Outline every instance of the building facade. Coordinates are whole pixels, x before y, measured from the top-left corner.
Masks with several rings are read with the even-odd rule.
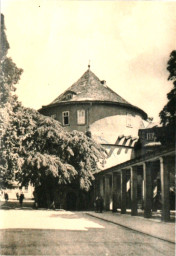
[[[39,112],[44,115],[49,116],[59,121],[62,126],[68,131],[78,130],[79,132],[89,133],[94,140],[105,147],[108,153],[105,166],[102,169],[106,169],[131,159],[134,157],[134,146],[138,138],[138,130],[144,128],[144,123],[147,119],[147,115],[144,111],[128,102],[108,87],[105,80],[101,80],[91,71],[89,66],[88,70],[82,75],[80,79],[48,105],[42,107]],[[91,195],[81,193],[78,189],[73,188],[70,184],[62,189],[62,196],[57,200],[60,200],[59,205],[65,209],[84,209],[84,203],[87,199],[86,205],[91,205],[93,203],[94,197]],[[75,201],[74,205],[71,206],[70,201]],[[74,197],[74,200],[69,199]]]
[[[95,176],[94,191],[88,195],[82,193],[77,189],[70,186],[64,188],[62,192],[61,203],[66,209],[77,209],[84,208],[83,204],[87,199],[87,204],[91,205],[97,196],[101,195],[104,199],[104,205],[106,210],[115,210],[120,209],[122,214],[126,212],[126,209],[131,209],[131,215],[138,215],[138,209],[144,209],[144,217],[148,218],[152,216],[152,211],[158,209],[162,210],[162,218],[165,222],[170,219],[171,199],[171,189],[175,187],[174,162],[175,149],[169,145],[162,147],[166,132],[161,128],[150,123],[146,129],[144,124],[147,119],[147,115],[144,111],[128,102],[109,88],[104,80],[101,80],[91,71],[89,66],[88,70],[82,75],[80,79],[76,82],[47,106],[43,106],[39,111],[43,115],[50,116],[59,121],[64,128],[68,131],[78,130],[85,133],[89,133],[94,140],[102,145],[107,149],[108,155],[104,168]],[[175,202],[175,190],[172,194]],[[74,205],[70,204],[74,201]]]

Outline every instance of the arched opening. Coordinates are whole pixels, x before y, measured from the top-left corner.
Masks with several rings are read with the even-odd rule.
[[[66,206],[67,210],[76,210],[77,195],[73,192],[68,192],[66,198]]]

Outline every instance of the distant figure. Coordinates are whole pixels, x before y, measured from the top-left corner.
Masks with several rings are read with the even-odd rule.
[[[24,196],[23,191],[20,195],[19,200],[21,206],[22,206],[24,198]]]
[[[17,191],[16,195],[18,201],[19,199],[19,193]]]
[[[95,204],[96,208],[96,212],[98,212],[102,213],[103,209],[104,203],[102,196],[97,196],[96,199]]]
[[[5,197],[6,202],[8,202],[9,196],[8,198],[8,193],[5,193],[4,197]]]
[[[157,193],[155,197],[153,198],[153,202],[154,208],[153,206],[153,211],[157,211],[157,210],[161,209],[161,197],[160,193]]]
[[[34,200],[34,208],[37,209],[38,209],[38,195],[36,191],[33,192]]]

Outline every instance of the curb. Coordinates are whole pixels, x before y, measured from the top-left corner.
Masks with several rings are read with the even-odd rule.
[[[85,213],[88,215],[92,217],[94,217],[98,219],[103,220],[107,222],[112,223],[114,224],[130,230],[137,232],[141,234],[144,234],[151,237],[159,239],[163,241],[168,242],[174,244],[175,244],[175,241],[174,241],[167,239],[157,236],[153,235],[149,233],[144,232],[137,229],[135,229],[123,224],[121,224],[117,222],[110,220],[107,219],[99,216],[94,216],[96,215],[89,213]]]

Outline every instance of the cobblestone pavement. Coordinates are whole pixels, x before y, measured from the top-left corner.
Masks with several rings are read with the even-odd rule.
[[[10,210],[0,210],[0,233],[1,255],[81,255],[79,256],[86,255],[127,255],[156,256],[165,255],[174,256],[174,244],[167,242],[142,234],[136,232],[103,220],[90,216],[82,212],[72,212],[61,210],[56,211],[48,210],[42,210],[12,209]]]
[[[87,212],[87,214],[95,217],[101,219],[108,221],[133,230],[136,231],[155,237],[170,242],[175,243],[175,223],[173,217],[171,222],[162,222],[160,218],[153,218],[147,219],[142,216],[131,216],[130,214],[126,214],[114,213],[110,211],[108,212],[99,213],[91,212]]]

